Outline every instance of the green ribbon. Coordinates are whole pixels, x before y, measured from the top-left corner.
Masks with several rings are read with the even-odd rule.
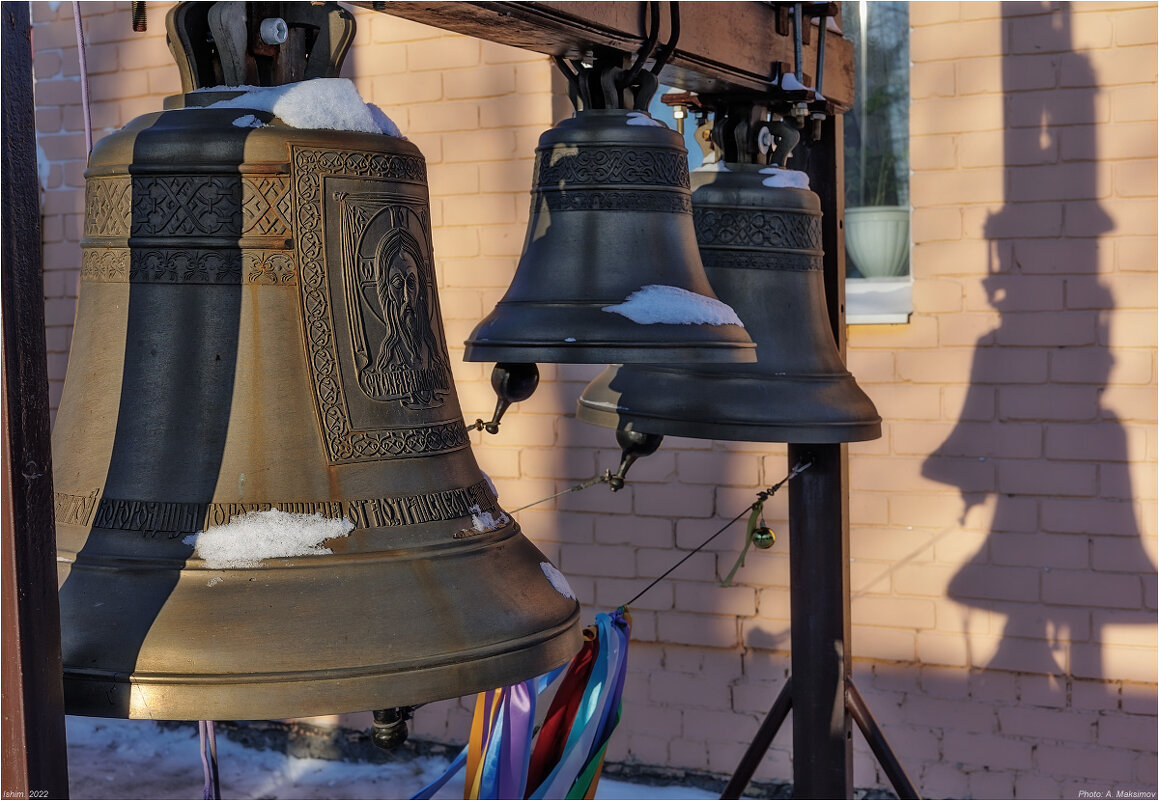
[[[745,543],[737,560],[721,584],[722,587],[729,587],[737,571],[744,566],[747,553],[753,542],[754,534],[763,511],[763,501],[759,500],[753,503],[751,512],[746,527]]]

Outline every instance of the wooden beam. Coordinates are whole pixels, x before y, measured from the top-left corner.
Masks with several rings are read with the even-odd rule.
[[[645,38],[645,2],[444,2],[417,0],[410,2],[354,3],[449,31],[550,55],[578,57],[590,50],[611,49],[627,54],[636,52]],[[787,33],[778,33],[778,15],[782,15],[780,30],[786,31],[781,7],[761,2],[688,2],[679,4],[680,34],[676,51],[660,76],[662,83],[699,93],[756,92],[766,96],[780,91],[771,81],[776,78],[779,63],[793,70],[794,46],[791,24]],[[822,90],[835,112],[850,109],[854,91],[854,56],[852,43],[831,30],[825,38],[825,74]],[[806,86],[815,87],[818,36],[815,24],[809,24],[802,58]],[[661,5],[661,43],[669,38],[669,3]]]
[[[36,158],[29,10],[28,3],[4,2],[0,8],[3,50],[0,178],[4,216],[1,254],[5,277],[0,288],[3,352],[0,379],[0,418],[3,428],[0,541],[0,631],[4,653],[0,691],[2,699],[2,756],[0,770],[5,797],[67,798],[68,791],[50,444],[41,250],[39,191]]]

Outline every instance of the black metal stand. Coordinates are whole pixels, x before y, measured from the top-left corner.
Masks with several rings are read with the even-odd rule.
[[[766,717],[722,794],[721,799],[739,799],[752,777],[792,707],[792,681],[790,677],[785,683]]]
[[[892,751],[854,684],[850,680],[846,687],[846,706],[864,735],[873,752],[900,798],[907,799],[918,799],[919,795]]]
[[[792,679],[786,682],[721,796],[725,799],[739,799],[791,709],[793,714],[793,796],[797,798],[852,798],[853,788],[852,763],[852,722],[856,722],[901,799],[918,799],[917,793],[853,683],[849,655],[849,560],[846,492],[847,459],[844,445],[789,445],[789,464],[811,460],[812,466],[789,484]]]

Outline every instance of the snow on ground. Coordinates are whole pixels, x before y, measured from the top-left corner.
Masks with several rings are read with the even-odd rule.
[[[152,722],[68,716],[67,721],[70,792],[72,799],[201,799],[203,782],[197,734],[195,728],[165,729]],[[222,796],[227,799],[405,799],[444,771],[449,760],[441,757],[418,757],[396,763],[374,764],[292,757],[278,752],[244,747],[219,733],[217,740]],[[710,792],[687,786],[650,786],[606,779],[601,781],[596,799],[706,799],[718,797]],[[453,799],[462,797],[462,781],[453,779],[434,798]]]

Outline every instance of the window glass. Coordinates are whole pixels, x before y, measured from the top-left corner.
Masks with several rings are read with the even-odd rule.
[[[842,3],[842,26],[844,35],[854,43],[856,94],[853,106],[844,116],[845,134],[846,231],[849,272],[852,277],[881,278],[908,275],[909,235],[909,36],[908,3],[879,0]]]

